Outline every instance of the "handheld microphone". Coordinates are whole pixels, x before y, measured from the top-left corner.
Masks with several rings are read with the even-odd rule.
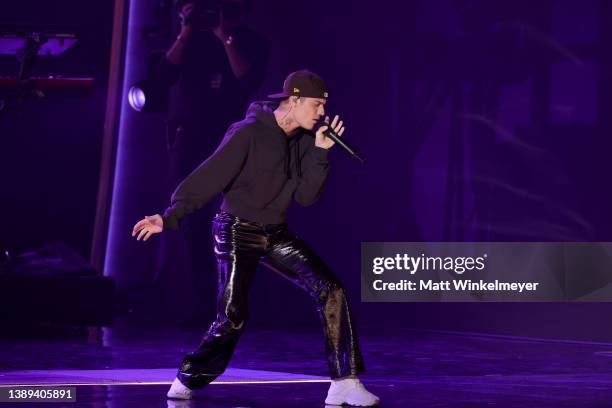
[[[327,126],[327,129],[322,133],[327,137],[333,140],[337,144],[343,148],[350,154],[357,159],[363,163],[364,159],[358,154],[354,148],[353,148],[347,143],[332,129],[331,124],[326,123],[324,121],[320,122],[320,126]]]

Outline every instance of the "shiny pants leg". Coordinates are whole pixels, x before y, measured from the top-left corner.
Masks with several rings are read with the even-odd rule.
[[[225,370],[246,324],[248,295],[254,274],[259,261],[288,279],[308,293],[313,298],[323,326],[326,342],[325,347],[330,377],[337,378],[355,375],[365,370],[354,325],[344,289],[340,281],[306,243],[287,229],[286,224],[270,226],[237,218],[227,213],[220,213],[212,222],[218,268],[217,318],[210,326],[197,350],[185,356],[178,373],[180,381],[191,389],[201,388],[211,382]]]

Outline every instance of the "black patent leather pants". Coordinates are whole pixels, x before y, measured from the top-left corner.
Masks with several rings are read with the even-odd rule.
[[[357,374],[365,370],[345,291],[341,283],[314,251],[303,241],[288,230],[286,224],[266,225],[241,219],[223,212],[214,217],[213,225],[218,281],[217,306],[217,316],[206,332],[197,350],[185,356],[178,372],[178,379],[190,389],[202,388],[224,372],[247,322],[247,307],[248,293],[257,265],[261,262],[290,280],[309,294],[315,302],[325,333],[328,368],[332,379]]]

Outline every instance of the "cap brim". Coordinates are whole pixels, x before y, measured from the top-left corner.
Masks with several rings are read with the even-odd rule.
[[[270,99],[284,99],[292,95],[283,92],[282,93],[278,93],[269,95],[267,97]]]

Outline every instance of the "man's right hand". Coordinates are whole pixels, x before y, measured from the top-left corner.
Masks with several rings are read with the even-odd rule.
[[[152,216],[145,216],[145,218],[136,223],[134,227],[133,226],[132,236],[135,236],[138,232],[137,240],[147,241],[151,235],[162,232],[163,230],[163,220],[160,214],[156,214]]]

